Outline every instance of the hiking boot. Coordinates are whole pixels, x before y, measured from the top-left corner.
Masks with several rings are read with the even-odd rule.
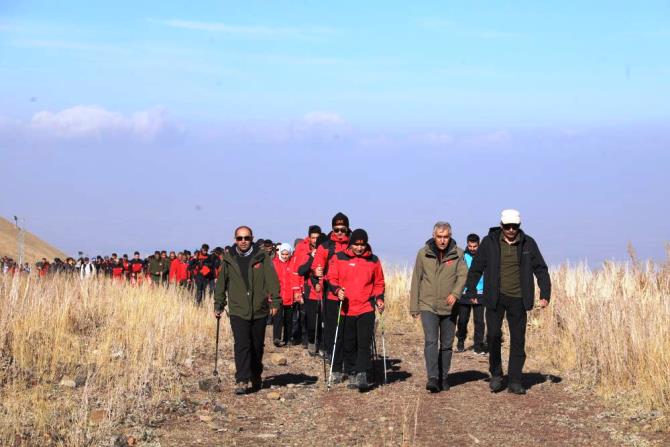
[[[355,376],[357,381],[358,389],[360,392],[364,392],[369,390],[370,389],[370,385],[367,380],[367,373],[365,372],[360,372]]]
[[[302,344],[303,349],[308,349],[308,347],[309,343],[307,341],[303,341]]]
[[[442,391],[448,391],[450,388],[450,386],[446,377],[442,379],[441,386]]]
[[[236,387],[234,389],[234,394],[237,395],[245,395],[247,392],[248,387],[250,382],[246,381],[241,381],[236,383]]]
[[[485,355],[486,353],[484,349],[483,345],[479,344],[474,346],[474,353],[478,355]]]
[[[343,374],[340,372],[333,372],[331,378],[331,383],[334,384],[339,384],[343,382]]]
[[[275,339],[274,338],[273,343],[275,347],[280,347],[281,345],[281,340],[279,339]]]
[[[318,354],[316,345],[310,343],[308,346],[308,352],[310,356],[315,356]]]
[[[262,389],[262,377],[260,376],[256,376],[252,378],[251,383],[251,390],[254,392],[258,391]]]
[[[500,376],[492,376],[489,383],[490,390],[495,393],[500,392],[503,388],[503,378]]]
[[[433,377],[429,378],[426,384],[426,390],[430,391],[432,393],[438,393],[440,390],[439,384],[437,378]]]
[[[349,376],[349,383],[348,381],[347,388],[350,389],[357,389],[358,387],[358,376],[354,373]]]
[[[291,346],[297,346],[301,344],[301,341],[297,339],[293,339],[295,340],[292,340],[291,344],[293,345]]]
[[[458,340],[457,345],[456,352],[461,353],[465,351],[464,342],[464,340]]]
[[[520,395],[524,395],[526,394],[526,390],[521,383],[518,383],[514,382],[509,384],[508,388],[508,392],[513,394]]]

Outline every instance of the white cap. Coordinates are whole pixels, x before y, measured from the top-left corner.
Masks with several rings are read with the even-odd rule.
[[[501,224],[521,224],[521,219],[519,211],[512,209],[504,209],[501,214]]]

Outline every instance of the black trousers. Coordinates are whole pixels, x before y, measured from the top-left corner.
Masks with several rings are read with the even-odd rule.
[[[280,340],[288,344],[289,338],[292,332],[293,320],[293,306],[282,305],[274,318],[273,325],[273,340]]]
[[[344,371],[349,374],[356,372],[367,372],[371,367],[371,349],[372,339],[374,335],[375,313],[372,311],[356,316],[345,316],[341,321],[337,339],[337,345],[335,348],[335,359],[333,365],[333,371],[338,372]]]
[[[307,337],[305,315],[305,305],[300,303],[293,303],[293,319],[292,326],[291,337],[294,342],[299,342],[306,343]]]
[[[234,352],[236,371],[235,376],[236,382],[246,382],[255,377],[260,377],[263,371],[263,366],[262,362],[264,349],[264,342],[266,326],[266,317],[251,320],[247,320],[234,315],[230,315],[230,322],[234,340]]]
[[[475,347],[480,347],[484,344],[485,324],[484,315],[485,307],[481,304],[465,304],[461,303],[457,306],[459,307],[458,316],[458,328],[457,337],[459,341],[465,341],[467,334],[467,328],[471,313],[473,314],[474,326],[474,343]]]
[[[312,344],[323,341],[322,326],[321,301],[306,299],[304,305],[306,326],[307,340],[309,344]],[[318,319],[318,327],[316,327]]]
[[[523,367],[526,359],[525,348],[525,336],[527,320],[527,315],[522,298],[514,298],[504,295],[500,295],[496,309],[487,308],[486,317],[488,333],[489,355],[489,369],[492,376],[503,376],[501,354],[502,327],[503,317],[507,319],[510,332],[510,346],[508,372],[510,383],[521,383]]]
[[[209,279],[200,275],[195,276],[196,292],[196,302],[199,306],[201,304],[204,297],[205,290],[208,288],[210,293],[213,293],[215,283],[213,279]]]
[[[325,301],[324,330],[324,348],[329,357],[332,355],[332,350],[335,336],[339,306],[339,301],[327,299]]]

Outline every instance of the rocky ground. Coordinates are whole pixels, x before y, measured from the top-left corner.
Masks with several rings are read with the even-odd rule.
[[[116,445],[193,446],[236,445],[434,445],[441,443],[456,445],[573,446],[652,445],[670,445],[670,434],[663,430],[662,415],[658,413],[630,415],[607,406],[590,392],[577,389],[570,380],[535,369],[532,360],[527,363],[525,383],[529,393],[523,397],[505,392],[493,394],[488,389],[487,358],[468,351],[454,356],[450,378],[451,390],[432,395],[425,391],[422,335],[409,325],[397,325],[385,335],[390,367],[387,384],[363,394],[339,384],[328,391],[324,385],[322,363],[300,347],[275,348],[267,339],[265,383],[262,391],[241,397],[232,395],[233,379],[232,353],[222,352],[221,383],[211,382],[213,358],[197,359],[186,378],[192,391],[187,399],[177,404],[166,405],[165,416],[159,419],[153,428],[129,428],[116,441]]]

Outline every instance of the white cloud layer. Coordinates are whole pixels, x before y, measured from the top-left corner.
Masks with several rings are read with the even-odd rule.
[[[345,119],[338,114],[334,112],[322,111],[316,111],[307,113],[303,116],[303,120],[306,124],[313,125],[336,125],[345,124]]]
[[[65,138],[92,137],[99,137],[112,134],[129,135],[145,140],[152,140],[165,131],[173,127],[168,119],[166,110],[162,108],[154,108],[125,115],[121,113],[109,111],[101,107],[92,105],[78,105],[58,112],[42,111],[35,114],[28,125],[29,129]]]

